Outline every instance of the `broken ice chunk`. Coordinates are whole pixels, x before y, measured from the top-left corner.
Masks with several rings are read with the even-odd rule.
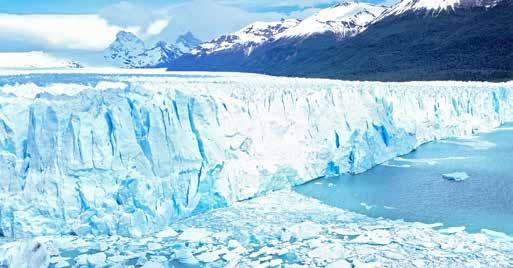
[[[96,266],[100,266],[104,265],[107,258],[106,254],[102,252],[99,253],[87,256],[87,262],[91,265]]]
[[[228,243],[228,245],[227,245],[229,249],[232,249],[242,247],[242,246],[238,241],[234,240],[229,240]]]
[[[144,268],[165,268],[163,267],[165,266],[160,263],[155,262],[151,261],[147,262],[141,267]]]
[[[9,267],[29,268],[48,267],[49,265],[50,257],[48,252],[46,248],[42,243],[35,241],[27,241],[19,244],[13,248],[9,251]]]
[[[392,241],[392,236],[389,231],[385,230],[371,230],[373,231],[368,231],[352,240],[353,243],[365,244],[378,245],[387,245],[391,243]]]
[[[357,268],[375,268],[382,267],[381,263],[379,262],[362,262],[358,260],[355,260],[353,263],[354,267]]]
[[[208,230],[201,228],[188,228],[183,231],[183,233],[178,237],[178,241],[179,240],[191,242],[200,242],[204,241],[210,236],[210,232]]]
[[[344,260],[338,260],[326,266],[326,268],[350,268],[353,266],[348,261]]]
[[[178,235],[178,233],[173,230],[174,229],[168,228],[156,234],[156,237],[161,238],[174,237]]]
[[[206,252],[202,254],[201,254],[195,257],[200,261],[205,263],[209,263],[217,261],[220,257],[218,253],[216,252]]]
[[[481,233],[482,233],[488,236],[490,239],[500,241],[513,241],[513,237],[507,235],[503,233],[490,230],[486,229],[481,229]]]
[[[190,249],[186,247],[181,245],[180,247],[179,245],[175,252],[175,260],[183,264],[193,265],[197,265],[198,264],[198,260],[194,257]]]
[[[459,233],[465,231],[466,227],[465,226],[461,226],[459,227],[450,227],[445,229],[439,230],[440,233],[447,234],[452,234]]]
[[[323,230],[322,226],[313,222],[302,222],[304,223],[297,224],[292,226],[282,234],[281,239],[283,241],[289,241],[292,239],[295,241],[299,241],[308,240],[317,237]]]
[[[468,174],[464,172],[453,172],[455,173],[450,173],[444,174],[441,176],[445,179],[456,181],[463,181],[469,178]]]
[[[369,205],[366,203],[363,202],[359,204],[364,207],[366,210],[370,210],[376,207],[373,205]]]
[[[54,265],[54,267],[58,268],[69,267],[70,267],[69,263],[66,261],[63,260],[59,262]]]
[[[279,259],[274,259],[269,262],[269,266],[272,267],[280,266],[283,262],[283,260]]]

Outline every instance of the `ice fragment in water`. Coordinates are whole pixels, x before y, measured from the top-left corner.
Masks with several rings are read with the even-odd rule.
[[[463,181],[469,178],[468,174],[464,172],[455,172],[453,173],[449,173],[441,175],[444,176],[442,177],[448,180],[459,181]]]

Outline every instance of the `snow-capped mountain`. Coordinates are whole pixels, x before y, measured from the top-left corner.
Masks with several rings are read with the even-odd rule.
[[[175,44],[174,44],[181,52],[186,53],[190,52],[190,51],[198,46],[202,43],[202,41],[194,36],[190,31],[187,32],[181,35],[175,40]]]
[[[107,61],[119,66],[128,67],[141,67],[142,65],[140,55],[145,52],[145,45],[143,41],[133,34],[129,32],[122,31],[117,34],[115,41],[105,50],[104,56]]]
[[[213,40],[206,42],[191,50],[190,54],[195,55],[206,55],[218,52],[230,50],[244,51],[248,56],[256,48],[266,43],[275,41],[279,39],[285,39],[299,37],[307,37],[315,34],[332,33],[342,38],[356,34],[359,30],[377,17],[385,10],[384,6],[375,5],[357,2],[343,2],[328,8],[322,10],[316,14],[302,21],[295,19],[289,19],[273,22],[256,22],[249,25],[234,33],[222,36]]]
[[[148,66],[156,66],[160,64],[166,63],[175,59],[179,56],[183,54],[182,51],[175,46],[164,41],[159,41],[151,48],[146,50],[144,54],[148,57],[146,62]]]
[[[263,73],[284,76],[299,76],[335,78],[349,80],[379,80],[394,81],[417,80],[510,80],[513,76],[513,51],[510,46],[513,42],[513,0],[404,0],[385,10],[381,7],[362,3],[344,3],[322,10],[317,14],[277,32],[267,31],[261,35],[259,30],[270,26],[251,25],[231,35],[224,36],[202,45],[192,54],[186,54],[167,65],[170,70],[235,71]]]
[[[147,49],[144,42],[134,34],[129,32],[122,31],[117,34],[115,41],[104,51],[104,58],[112,64],[119,67],[132,68],[155,67],[175,59],[183,53],[173,45],[162,41],[157,42],[153,47]]]
[[[234,33],[228,35],[224,35],[208,42],[203,43],[189,53],[193,55],[206,55],[221,51],[232,50],[243,51],[247,54],[250,54],[253,49],[266,42],[275,39],[276,36],[293,27],[297,26],[300,21],[295,19],[288,19],[286,20],[282,19],[281,21],[273,22],[256,22],[249,25]]]
[[[4,53],[0,53],[0,68],[7,69],[39,68],[78,68],[83,67],[75,61],[68,59],[57,57],[48,53],[39,51],[33,51],[31,52],[20,52]]]
[[[459,5],[461,0],[405,0],[407,1],[402,1],[398,3],[386,12],[387,15],[397,15],[405,13],[405,12],[414,11],[426,10],[434,12],[439,12],[447,10],[452,10],[458,5]]]
[[[278,35],[278,38],[289,38],[311,36],[309,35],[330,32],[335,34],[341,38],[354,35],[363,27],[380,15],[386,8],[385,6],[375,5],[357,2],[343,2],[329,8],[324,9],[314,15],[307,18],[296,26],[289,29]]]
[[[308,46],[302,53],[308,53],[328,47],[347,37],[354,36],[366,25],[377,17],[386,9],[382,6],[356,2],[343,2],[323,10],[302,21],[295,19],[285,19],[275,22],[255,22],[234,33],[222,36],[211,41],[204,43],[171,63],[167,66],[173,70],[203,70],[254,71],[254,69],[245,69],[246,62],[251,62],[255,58],[261,59],[263,63],[259,65],[259,71],[265,71],[267,58],[266,51],[279,51],[278,54],[272,53],[271,60],[284,59],[297,52],[298,48],[302,46]]]
[[[382,18],[387,16],[404,14],[410,12],[423,12],[423,11],[431,13],[435,15],[445,11],[453,11],[458,8],[463,7],[492,7],[502,0],[403,0],[398,3],[387,10],[381,17]]]
[[[473,80],[504,81],[513,79],[513,51],[510,46],[513,42],[513,0],[403,0],[389,9],[354,37],[346,39],[332,46],[309,52],[312,44],[303,44],[287,51],[283,47],[273,48],[265,52],[265,57],[252,58],[251,62],[244,63],[244,67],[247,71],[256,72],[263,70],[268,74],[294,76],[320,77],[350,80],[409,81],[428,80]]]

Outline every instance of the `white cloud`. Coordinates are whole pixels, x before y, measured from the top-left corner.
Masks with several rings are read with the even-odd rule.
[[[316,7],[322,5],[330,5],[341,1],[333,0],[299,0],[301,1],[295,0],[261,0],[257,1],[239,0],[217,0],[219,3],[237,6],[248,7],[279,7],[296,6],[302,9]]]
[[[146,35],[151,36],[160,34],[169,24],[169,20],[161,19],[162,20],[157,20],[150,24],[146,32]]]
[[[138,26],[145,29],[149,27],[155,20],[165,19],[169,18],[166,10],[166,6],[163,7],[149,6],[144,5],[126,1],[120,1],[120,2],[107,6],[103,8],[99,11],[99,15],[104,18],[110,23],[114,25],[118,25],[124,27]]]
[[[123,28],[108,24],[106,20],[97,15],[22,15],[0,14],[0,49],[9,44],[19,44],[28,43],[24,46],[31,47],[35,50],[41,49],[45,50],[60,49],[95,50],[100,50],[105,48],[114,40],[116,33]]]
[[[304,19],[317,13],[322,9],[319,8],[309,8],[301,10],[292,12],[289,16],[291,18]]]
[[[160,6],[148,6],[126,1],[120,1],[120,2],[104,7],[99,13],[101,17],[107,20],[110,24],[117,25],[121,27],[128,27],[132,28],[137,27],[140,29],[136,33],[141,39],[147,39],[153,36],[157,35],[169,25],[171,15],[168,13],[168,5]]]
[[[149,43],[160,40],[171,41],[186,31],[190,31],[200,39],[207,40],[238,30],[246,25],[255,21],[274,21],[283,18],[304,18],[318,11],[314,6],[334,2],[330,0],[306,0],[302,1],[284,0],[279,1],[271,0],[252,1],[240,0],[189,0],[180,4],[164,4],[159,6],[123,1],[105,7],[96,15],[22,15],[0,14],[0,51],[41,50],[92,50],[99,51],[105,49],[115,38],[116,33],[121,30],[127,30],[134,33]],[[297,6],[301,8],[287,15],[279,12],[258,12],[248,11],[251,5],[261,7]]]

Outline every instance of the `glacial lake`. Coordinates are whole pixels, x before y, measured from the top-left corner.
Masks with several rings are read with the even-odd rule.
[[[319,179],[297,187],[296,191],[307,196],[319,199],[326,204],[361,213],[369,216],[428,223],[443,223],[445,227],[465,226],[467,231],[472,232],[488,229],[513,235],[513,124],[508,124],[490,133],[484,133],[468,138],[452,139],[433,142],[422,146],[412,153],[387,162],[361,174]],[[455,172],[466,172],[470,178],[458,182],[445,179],[441,175]]]

